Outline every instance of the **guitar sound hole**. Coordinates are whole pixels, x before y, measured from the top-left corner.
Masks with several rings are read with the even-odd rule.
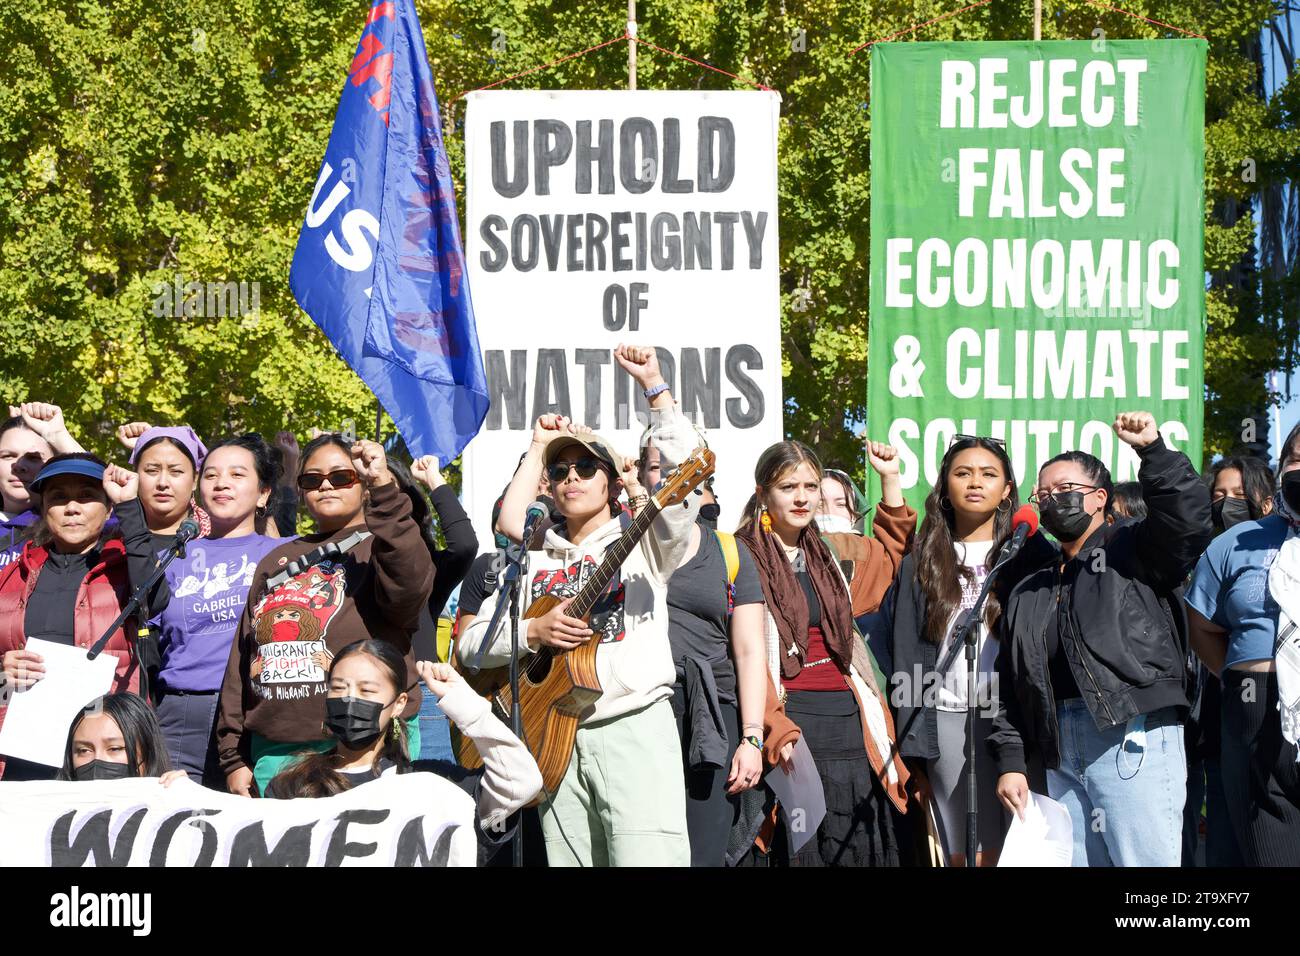
[[[542,655],[534,655],[533,659],[529,661],[525,671],[527,679],[533,684],[537,684],[543,681],[549,673],[553,664],[553,657],[550,653]]]

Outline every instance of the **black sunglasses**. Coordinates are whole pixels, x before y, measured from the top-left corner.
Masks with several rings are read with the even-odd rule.
[[[592,478],[601,467],[601,463],[589,457],[584,457],[572,462],[556,462],[549,466],[547,473],[549,478],[553,482],[558,483],[567,479],[571,468],[576,470],[578,477],[585,480]]]
[[[298,476],[297,484],[300,489],[307,491],[319,489],[327,478],[332,488],[336,490],[344,489],[356,484],[359,479],[357,473],[350,469],[342,469],[326,473],[305,473]]]

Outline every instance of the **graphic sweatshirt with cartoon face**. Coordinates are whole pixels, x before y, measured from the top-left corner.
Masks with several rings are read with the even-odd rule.
[[[601,642],[596,654],[597,673],[603,691],[592,712],[583,716],[584,723],[604,720],[637,710],[671,696],[675,675],[668,633],[667,583],[688,549],[691,528],[697,515],[696,497],[690,494],[688,506],[674,505],[661,512],[616,574],[592,612],[589,622]],[[608,547],[622,535],[624,520],[615,516],[577,545],[566,538],[563,524],[546,531],[543,549],[529,552],[528,574],[521,599],[521,612],[544,593],[571,598],[598,567]],[[664,474],[693,452],[695,434],[675,407],[651,411],[651,440],[660,453]],[[457,640],[457,653],[465,664],[473,661],[501,594],[497,592],[485,600],[473,622]],[[485,668],[509,664],[511,644],[509,626],[502,627],[482,659]],[[526,667],[529,620],[520,622],[520,645]]]
[[[366,524],[349,527],[330,535],[310,535],[295,539],[271,551],[258,563],[228,659],[222,687],[217,736],[221,768],[227,774],[248,762],[251,732],[279,743],[318,741],[328,737],[322,729],[328,670],[336,652],[358,640],[373,639],[391,642],[407,659],[406,686],[418,682],[410,641],[433,586],[434,570],[429,551],[411,514],[411,500],[392,483],[370,490],[365,510]],[[339,541],[366,529],[372,534],[343,554],[312,565],[270,590],[266,584],[290,563],[327,542]],[[421,694],[417,685],[402,716],[411,717],[419,712]]]

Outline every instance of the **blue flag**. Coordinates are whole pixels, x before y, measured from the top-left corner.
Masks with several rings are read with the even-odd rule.
[[[414,456],[434,454],[445,464],[458,455],[477,433],[490,405],[468,286],[450,171],[442,136],[440,115],[421,30],[412,0],[382,0],[371,7],[340,100],[329,142],[299,237],[290,273],[290,289],[301,308],[315,321],[347,363],[384,404]]]

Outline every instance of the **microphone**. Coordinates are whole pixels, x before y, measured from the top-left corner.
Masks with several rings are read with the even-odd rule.
[[[1021,506],[1014,515],[1012,519],[1013,532],[1011,538],[1007,541],[999,558],[999,563],[1011,560],[1022,548],[1026,540],[1038,530],[1039,518],[1033,507],[1027,504]]]
[[[555,504],[549,496],[542,495],[528,506],[525,522],[521,538],[522,548],[526,550],[538,526],[542,520],[550,516]]]
[[[178,528],[175,543],[173,547],[178,557],[184,557],[187,543],[197,537],[200,531],[198,523],[191,517],[187,517]]]

